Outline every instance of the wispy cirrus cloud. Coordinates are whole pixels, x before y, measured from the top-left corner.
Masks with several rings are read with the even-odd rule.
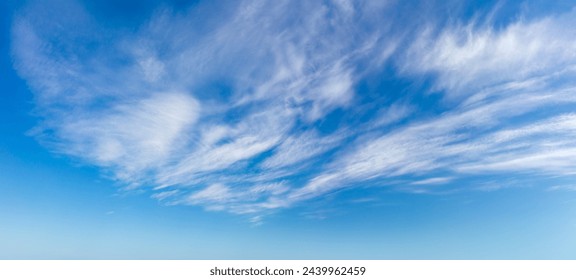
[[[257,221],[261,215],[336,191],[364,185],[387,185],[400,176],[405,183],[420,190],[431,185],[442,185],[481,174],[513,174],[527,172],[541,176],[574,176],[575,166],[576,99],[574,82],[576,33],[570,29],[574,12],[544,18],[519,20],[497,29],[491,23],[465,22],[438,26],[432,20],[410,24],[410,31],[394,15],[397,4],[387,3],[336,1],[323,3],[304,1],[245,1],[226,7],[204,2],[183,11],[160,8],[136,28],[110,28],[75,1],[63,1],[58,8],[76,15],[71,18],[56,18],[40,1],[31,3],[14,19],[12,40],[16,69],[37,94],[37,110],[42,119],[35,134],[54,150],[102,168],[129,188],[149,188],[154,198],[169,204],[198,205],[210,210],[252,215]],[[392,89],[362,87],[380,74],[401,79],[432,79],[431,90],[403,95],[404,88]],[[436,93],[439,101],[419,101]],[[226,15],[218,18],[209,15],[218,13]]]
[[[478,98],[491,92],[506,93],[508,89],[523,88],[528,89],[551,85],[548,81],[568,75],[573,76],[576,56],[572,50],[576,47],[574,40],[576,34],[574,30],[565,27],[574,24],[573,12],[532,20],[520,19],[504,27],[496,28],[491,22],[483,23],[473,21],[451,25],[437,31],[432,28],[424,29],[419,35],[406,53],[401,69],[409,73],[432,73],[438,75],[434,82],[436,90],[444,90],[450,95],[461,95]]]
[[[430,178],[412,182],[411,184],[416,185],[428,185],[441,184],[449,182],[453,180],[453,178],[449,177],[432,177],[434,178]]]

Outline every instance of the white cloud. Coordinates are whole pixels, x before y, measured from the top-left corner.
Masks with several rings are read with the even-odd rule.
[[[181,192],[178,190],[172,190],[170,191],[166,191],[155,193],[150,197],[160,200],[158,201],[160,201],[173,197],[179,194]]]
[[[13,26],[12,46],[17,70],[31,85],[37,96],[37,114],[43,119],[37,130],[40,138],[57,151],[105,168],[111,177],[131,187],[148,187],[155,192],[152,197],[168,204],[193,204],[212,210],[251,215],[259,222],[265,213],[339,190],[365,185],[383,185],[402,176],[409,192],[429,192],[422,186],[448,184],[471,174],[529,172],[543,176],[572,176],[576,169],[575,118],[576,31],[565,27],[574,25],[573,12],[541,19],[516,21],[499,29],[475,23],[449,24],[437,30],[428,26],[413,36],[402,23],[393,22],[394,4],[356,1],[313,2],[309,1],[244,1],[229,8],[209,3],[179,12],[161,9],[137,28],[109,30],[73,0],[60,3],[75,17],[56,17],[38,1],[33,2],[17,16]],[[433,90],[442,92],[438,102],[425,96],[405,94],[405,88],[365,93],[362,82],[389,71],[405,79],[432,78]],[[372,99],[377,107],[372,116],[363,111]],[[225,16],[203,22],[207,12],[217,12]],[[344,121],[326,120],[337,109]],[[328,132],[319,128],[325,122],[336,127]]]
[[[233,198],[233,196],[230,191],[229,187],[225,186],[221,184],[213,184],[204,189],[193,194],[189,196],[188,201],[193,204],[205,202],[225,202]]]
[[[431,178],[415,181],[410,184],[417,185],[427,185],[442,184],[447,183],[453,180],[453,178],[449,177],[433,177],[435,178]]]
[[[164,72],[164,64],[156,58],[154,57],[146,57],[148,58],[143,58],[138,61],[138,63],[142,69],[143,72],[146,79],[150,82],[155,82],[157,81],[163,76]]]
[[[378,115],[373,123],[372,121],[372,126],[376,128],[393,124],[407,118],[410,114],[414,113],[414,108],[408,105],[404,104],[394,103],[388,107],[380,110]]]
[[[574,139],[574,114],[567,114],[520,126],[507,123],[506,120],[533,112],[542,106],[546,107],[562,101],[573,104],[575,100],[563,99],[563,91],[556,93],[558,98],[538,98],[539,102],[537,107],[529,97],[515,102],[516,98],[510,98],[472,108],[466,107],[440,117],[415,123],[378,137],[364,139],[359,141],[355,148],[335,160],[324,173],[316,176],[305,186],[291,193],[291,200],[297,201],[314,197],[349,187],[351,183],[410,175],[419,176],[436,172],[450,172],[452,179],[472,173],[534,172],[538,174],[559,175],[573,175],[576,168],[575,154],[576,144],[570,139]],[[414,180],[414,184],[430,182]],[[509,126],[491,131],[503,125]],[[540,93],[531,93],[543,97]]]
[[[557,185],[559,186],[554,186],[549,188],[548,190],[553,191],[576,191],[576,186],[574,185]]]
[[[451,26],[439,31],[439,36],[429,28],[424,30],[408,51],[402,65],[403,70],[410,73],[434,73],[439,76],[435,83],[438,90],[446,90],[452,95],[470,94],[487,87],[497,86],[506,83],[519,84],[537,77],[547,77],[557,75],[557,72],[572,66],[576,61],[576,54],[573,50],[576,46],[576,31],[565,27],[574,25],[574,12],[569,12],[563,15],[556,15],[532,21],[517,21],[499,30],[490,25],[483,25],[473,21],[468,23]]]
[[[198,103],[191,97],[185,94],[173,93],[164,93],[130,104],[122,104],[88,116],[77,115],[65,118],[58,128],[56,133],[60,136],[59,150],[63,153],[83,158],[88,161],[101,166],[117,168],[117,174],[122,180],[130,181],[140,177],[140,173],[148,169],[161,166],[188,141],[184,133],[188,131],[197,119],[199,111]]]
[[[274,154],[265,160],[262,164],[263,167],[267,169],[271,169],[287,167],[300,168],[306,167],[308,165],[306,162],[330,149],[335,147],[335,145],[340,144],[342,136],[337,134],[331,137],[320,137],[317,133],[311,132],[297,135],[292,135],[283,140],[281,144],[274,150]],[[297,167],[292,166],[296,164],[300,165]]]

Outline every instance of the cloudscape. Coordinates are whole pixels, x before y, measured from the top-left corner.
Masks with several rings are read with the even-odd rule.
[[[21,138],[32,138],[47,154],[45,161],[66,161],[69,169],[92,173],[85,176],[113,187],[107,195],[120,194],[117,204],[129,205],[135,196],[161,211],[194,211],[193,216],[213,217],[249,231],[267,231],[285,221],[305,230],[305,220],[327,224],[317,227],[333,230],[352,221],[359,229],[348,237],[376,240],[370,231],[393,230],[385,241],[393,243],[395,234],[405,231],[402,243],[411,238],[430,245],[434,242],[420,236],[456,234],[445,228],[444,218],[406,214],[412,211],[432,211],[445,218],[465,208],[463,220],[478,219],[495,241],[472,234],[470,228],[460,237],[499,245],[517,232],[541,232],[537,228],[551,226],[565,248],[576,248],[574,214],[576,182],[576,28],[576,3],[549,4],[544,1],[468,1],[230,1],[169,1],[160,4],[153,1],[55,1],[31,1],[13,6],[5,29],[11,66],[29,93],[30,113],[22,118],[30,119]],[[388,247],[390,251],[322,254],[288,253],[285,257],[420,258],[576,258],[556,244],[512,252],[463,252],[455,248],[467,242],[454,240],[452,254],[444,255],[427,247],[421,251]],[[269,254],[263,249],[254,255],[216,253],[209,258],[284,257],[280,252]],[[528,201],[536,214],[517,209],[497,218],[501,205],[513,205]],[[525,242],[534,245],[541,237],[521,235],[518,247]],[[509,232],[503,228],[508,221],[520,221],[524,225]],[[446,230],[430,234],[434,223]],[[5,88],[2,99],[11,99]],[[389,218],[395,211],[404,217]],[[169,254],[152,256],[183,257]]]

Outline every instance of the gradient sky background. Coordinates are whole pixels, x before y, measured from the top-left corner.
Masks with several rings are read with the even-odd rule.
[[[0,259],[572,259],[576,258],[576,12],[576,1],[319,1],[151,1],[12,0],[0,2]]]

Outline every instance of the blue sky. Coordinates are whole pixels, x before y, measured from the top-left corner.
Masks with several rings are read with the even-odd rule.
[[[21,259],[292,259],[571,259],[576,258],[576,64],[575,1],[511,1],[239,1],[30,1],[8,1],[1,4],[0,87],[0,259]]]

